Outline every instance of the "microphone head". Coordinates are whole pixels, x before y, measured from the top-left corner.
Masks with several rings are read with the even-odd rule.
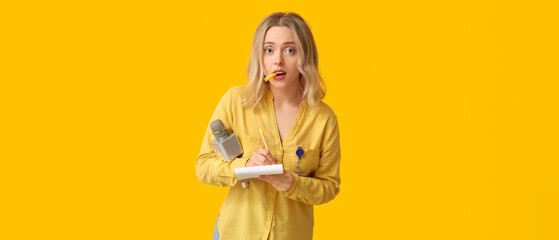
[[[215,119],[217,120],[212,121],[210,125],[211,130],[215,137],[218,141],[222,141],[223,139],[227,137],[228,134],[223,123],[220,119]]]

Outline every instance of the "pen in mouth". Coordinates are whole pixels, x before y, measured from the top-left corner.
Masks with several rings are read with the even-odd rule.
[[[273,73],[269,75],[263,80],[267,81],[276,76],[277,74],[278,73]]]
[[[266,77],[265,78],[264,80],[267,81],[276,76],[281,75],[285,75],[286,73],[282,71],[276,71],[278,72],[274,72]]]

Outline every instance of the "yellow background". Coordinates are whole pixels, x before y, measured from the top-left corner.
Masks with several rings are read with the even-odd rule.
[[[210,239],[219,208],[227,190],[198,182],[194,166],[205,128],[217,102],[229,87],[246,84],[244,72],[254,31],[259,21],[274,11],[299,12],[311,25],[319,50],[321,71],[329,89],[325,100],[339,116],[342,150],[342,192],[330,203],[316,207],[315,239],[559,239],[558,73],[557,5],[550,1],[372,1],[307,2],[289,1],[214,2],[162,1],[40,1],[5,1],[0,4],[0,96],[1,100],[0,239]]]

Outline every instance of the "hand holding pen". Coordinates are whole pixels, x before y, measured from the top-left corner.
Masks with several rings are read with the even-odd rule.
[[[269,150],[269,147],[266,140],[262,129],[260,129],[260,132],[264,142],[265,146],[266,149],[259,148],[257,151],[253,152],[252,156],[249,158],[245,164],[245,167],[257,166],[270,165],[276,164],[278,161],[271,154]],[[253,179],[248,179],[245,181],[241,183],[243,188],[247,188],[248,186],[248,181],[260,181],[260,179],[256,178],[251,178]]]
[[[284,192],[289,191],[294,184],[294,178],[291,172],[288,171],[284,169],[283,174],[275,175],[263,175],[259,176],[259,179],[266,182],[270,183],[276,190],[280,192]],[[269,154],[269,147],[268,145],[262,129],[260,129],[260,132],[266,148],[266,150],[262,149],[258,150],[263,150],[267,153]],[[273,164],[277,163],[277,159],[273,158],[272,160]],[[271,153],[270,156],[271,158]]]
[[[278,160],[272,156],[269,150],[269,146],[268,145],[262,129],[260,129],[260,131],[263,141],[264,141],[265,149],[261,148],[254,152],[253,153],[252,155],[246,163],[245,167],[255,166],[270,165],[277,164]]]

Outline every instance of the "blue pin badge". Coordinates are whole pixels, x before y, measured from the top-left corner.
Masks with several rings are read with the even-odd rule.
[[[303,147],[298,147],[297,151],[296,149],[296,155],[298,156],[299,162],[302,156],[303,156],[304,152],[302,148]]]

